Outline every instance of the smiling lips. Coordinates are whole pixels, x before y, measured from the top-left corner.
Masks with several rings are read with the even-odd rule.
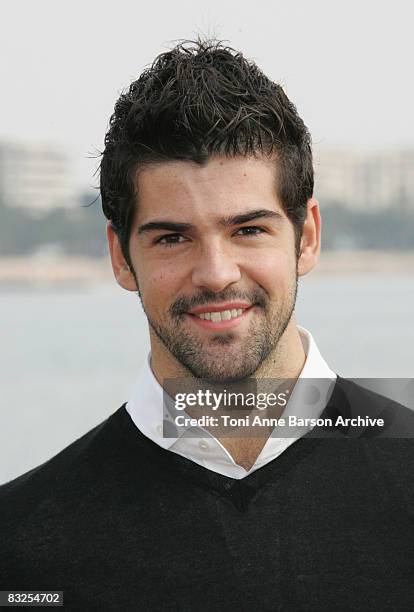
[[[238,321],[242,318],[246,311],[250,309],[250,304],[233,303],[220,306],[207,306],[198,308],[188,313],[195,322],[206,328],[222,329],[224,327],[228,327],[238,323]]]
[[[243,313],[243,309],[234,309],[230,310],[207,312],[194,315],[205,320],[210,320],[214,322],[217,322],[225,320],[229,320],[235,318],[239,316]]]

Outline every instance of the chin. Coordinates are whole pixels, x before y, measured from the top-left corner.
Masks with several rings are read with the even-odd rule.
[[[255,366],[245,366],[237,369],[233,368],[222,368],[218,369],[217,367],[211,368],[207,366],[203,367],[195,367],[193,363],[191,366],[187,366],[188,368],[195,377],[201,379],[218,384],[242,382],[253,375],[258,368]]]

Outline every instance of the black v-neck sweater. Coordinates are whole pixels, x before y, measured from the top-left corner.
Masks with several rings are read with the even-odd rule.
[[[409,410],[365,390],[339,378],[325,414],[356,415],[356,411],[388,417],[388,440],[368,430],[354,431],[318,428],[289,447],[281,456],[239,481],[214,473],[172,452],[161,449],[138,431],[123,405],[113,415],[44,464],[0,488],[0,590],[59,590],[64,592],[64,610],[100,610],[255,611],[348,610],[414,610],[414,549],[413,518],[414,414]]]

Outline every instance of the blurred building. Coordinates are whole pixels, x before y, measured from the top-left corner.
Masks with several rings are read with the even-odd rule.
[[[316,148],[314,154],[315,180],[315,195],[322,207],[340,205],[356,211],[377,211],[389,208],[414,211],[414,150],[377,152]],[[59,207],[76,207],[78,198],[75,192],[70,158],[62,151],[49,145],[0,142],[0,202],[11,207],[21,207],[37,213]]]
[[[13,207],[21,207],[39,212],[58,207],[69,207],[73,205],[74,193],[71,183],[70,160],[63,152],[47,145],[25,144],[5,142],[0,144],[0,201],[5,205]]]
[[[414,150],[410,151],[364,152],[320,149],[315,151],[315,196],[322,206],[331,205],[343,205],[350,209],[369,211],[383,210],[390,207],[414,211]]]

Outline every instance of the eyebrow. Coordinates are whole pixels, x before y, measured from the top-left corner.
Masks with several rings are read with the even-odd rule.
[[[273,219],[280,221],[284,219],[284,216],[280,213],[276,211],[265,209],[257,209],[238,215],[223,217],[219,220],[219,224],[223,227],[229,227],[242,224],[257,219]],[[189,223],[175,222],[167,220],[153,220],[138,227],[137,233],[138,235],[146,232],[161,230],[173,231],[178,233],[188,231],[194,229],[194,225]]]
[[[220,220],[220,225],[226,227],[234,225],[237,225],[248,222],[255,219],[275,219],[279,221],[284,219],[283,215],[279,212],[266,209],[257,209],[259,210],[254,210],[238,215],[234,216],[226,217]]]

